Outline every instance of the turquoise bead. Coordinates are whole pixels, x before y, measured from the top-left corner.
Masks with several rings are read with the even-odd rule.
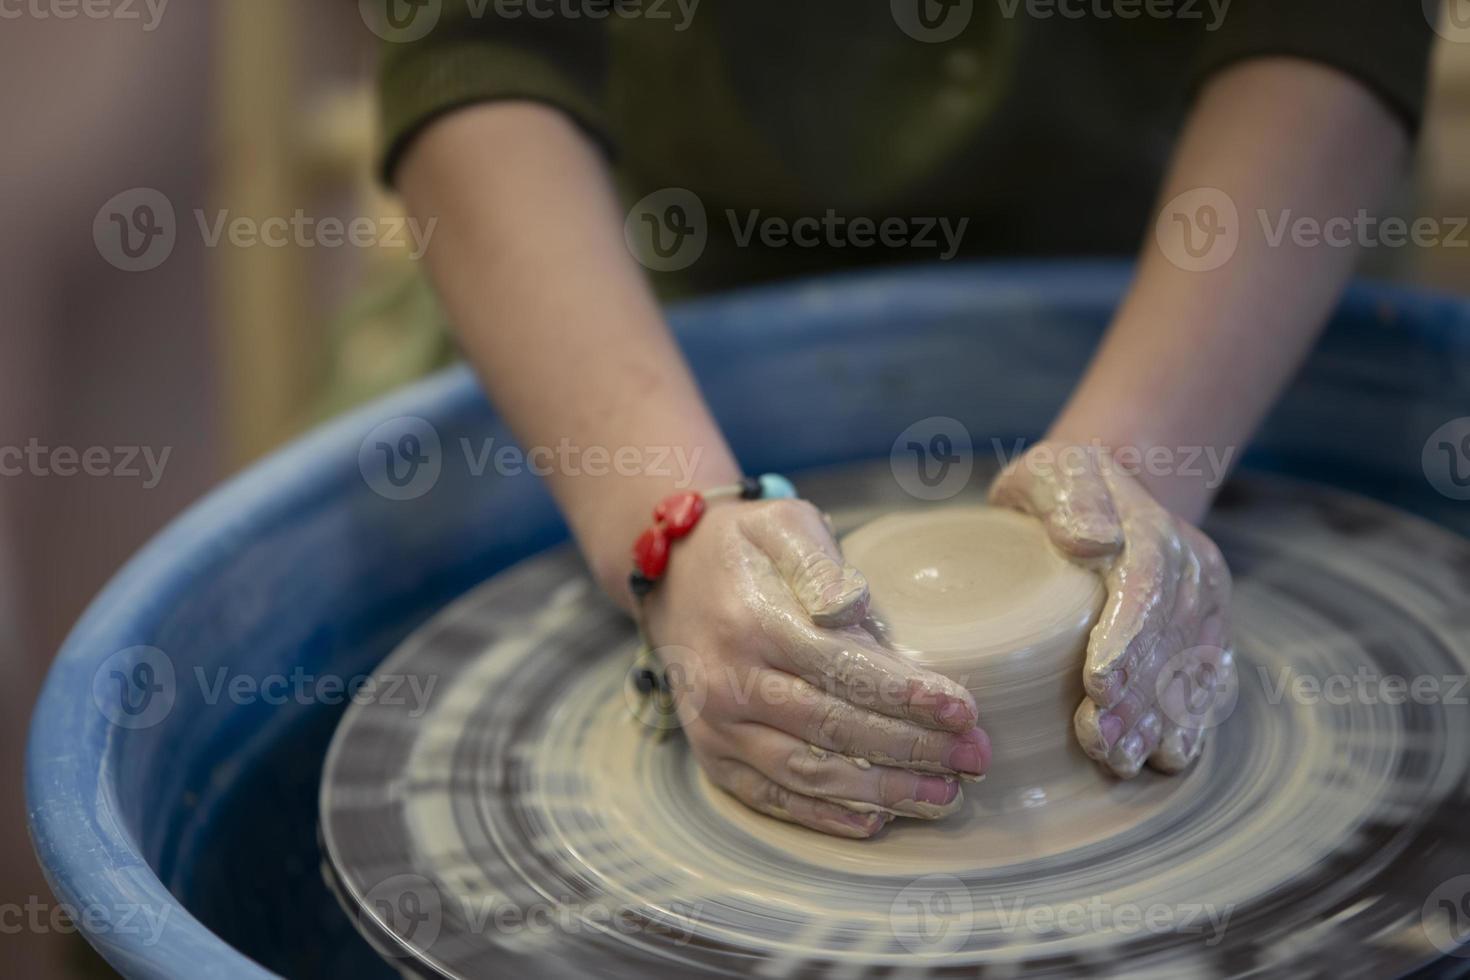
[[[798,496],[796,488],[788,479],[781,475],[768,473],[760,476],[759,481],[762,499],[792,499]]]

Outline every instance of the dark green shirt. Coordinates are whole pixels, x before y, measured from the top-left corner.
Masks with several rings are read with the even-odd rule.
[[[566,112],[605,147],[629,203],[665,188],[683,188],[702,206],[709,239],[701,259],[682,272],[684,288],[703,289],[842,265],[990,254],[1094,254],[1133,251],[1140,241],[1171,145],[1193,92],[1207,75],[1241,59],[1268,54],[1302,57],[1340,69],[1376,93],[1412,132],[1421,116],[1432,29],[1418,0],[846,0],[698,0],[631,0],[381,0],[394,18],[373,25],[386,39],[381,74],[383,172],[387,180],[417,133],[437,116],[467,104],[512,97],[545,102]],[[927,220],[932,247],[918,242]]]

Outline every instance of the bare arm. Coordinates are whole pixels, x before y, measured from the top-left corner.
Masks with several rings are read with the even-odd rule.
[[[555,447],[565,438],[580,447],[671,449],[695,465],[694,473],[681,473],[672,454],[659,473],[588,475],[585,467],[557,468],[548,483],[597,577],[609,593],[625,603],[631,544],[648,519],[652,504],[675,489],[701,489],[738,480],[737,466],[666,327],[654,298],[623,241],[621,216],[596,150],[575,126],[554,110],[530,103],[498,103],[453,112],[423,134],[402,166],[400,185],[413,214],[440,218],[429,254],[430,273],[469,358],[523,447]]]
[[[1351,219],[1361,208],[1374,209],[1406,159],[1407,141],[1402,127],[1370,92],[1346,76],[1306,61],[1261,58],[1222,72],[1206,89],[1187,126],[1160,199],[1165,203],[1194,188],[1214,188],[1227,194],[1237,208],[1237,246],[1229,261],[1211,271],[1191,271],[1174,264],[1150,231],[1134,283],[1083,380],[1053,426],[1051,437],[1061,442],[1149,448],[1211,447],[1222,456],[1245,442],[1300,363],[1343,289],[1359,250],[1355,247],[1297,246],[1288,234],[1273,248],[1260,216],[1263,211],[1274,234],[1283,215]],[[1198,522],[1213,495],[1210,476],[1144,473],[1139,478],[1159,501],[1186,521]]]
[[[1038,515],[1061,552],[1104,573],[1109,599],[1089,642],[1075,730],[1085,752],[1120,776],[1134,776],[1145,762],[1168,773],[1183,769],[1198,755],[1209,729],[1229,715],[1235,681],[1230,624],[1231,575],[1217,547],[1196,527],[1223,476],[1189,453],[1208,449],[1223,464],[1248,437],[1301,361],[1350,274],[1355,248],[1298,245],[1287,234],[1273,244],[1284,215],[1343,220],[1374,206],[1403,159],[1407,143],[1399,125],[1370,93],[1345,76],[1303,61],[1263,58],[1223,72],[1208,86],[1188,125],[1162,195],[1165,236],[1149,235],[1135,281],[1083,379],[1045,441],[1004,471],[991,490],[992,501]],[[1192,255],[1179,232],[1193,223]]]
[[[844,561],[818,511],[803,500],[716,503],[688,537],[638,612],[675,696],[680,721],[696,757],[714,782],[754,809],[831,834],[865,838],[899,815],[933,820],[960,805],[959,776],[981,775],[989,763],[989,742],[976,723],[974,701],[963,687],[899,659],[856,624],[866,614],[867,582]],[[596,152],[572,125],[547,108],[506,102],[457,112],[440,120],[419,138],[400,176],[412,212],[441,220],[428,257],[433,278],[472,362],[524,447],[555,446],[565,438],[582,447],[670,447],[699,461],[686,486],[696,490],[733,482],[740,473],[623,241],[621,218]],[[682,475],[554,472],[548,482],[603,587],[627,605],[631,542],[650,519],[652,504],[682,483]]]

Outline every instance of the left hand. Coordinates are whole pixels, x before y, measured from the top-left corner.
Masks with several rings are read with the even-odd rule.
[[[1103,573],[1108,601],[1089,638],[1083,679],[1086,696],[1074,716],[1075,734],[1087,754],[1117,776],[1131,779],[1146,762],[1165,773],[1180,771],[1198,755],[1207,729],[1220,721],[1214,709],[1235,692],[1235,669],[1229,634],[1231,575],[1217,546],[1200,530],[1170,513],[1135,479],[1116,470],[1094,448],[1043,441],[1007,466],[990,488],[990,502],[1033,515],[1042,521],[1053,544],[1070,560]]]

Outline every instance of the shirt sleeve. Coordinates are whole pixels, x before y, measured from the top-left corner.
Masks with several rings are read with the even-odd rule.
[[[608,45],[605,21],[587,17],[572,18],[549,13],[550,5],[498,3],[493,0],[428,0],[375,0],[384,12],[397,7],[399,21],[378,20],[374,28],[382,39],[379,75],[380,143],[378,150],[381,178],[390,185],[408,147],[431,122],[451,111],[470,104],[509,99],[535,100],[563,111],[605,149],[610,150],[605,103]]]
[[[1205,43],[1193,75],[1195,89],[1216,72],[1245,59],[1264,56],[1292,56],[1324,64],[1353,77],[1380,98],[1414,135],[1423,118],[1430,51],[1435,33],[1430,19],[1435,7],[1417,0],[1233,0],[1224,13],[1222,22]]]

